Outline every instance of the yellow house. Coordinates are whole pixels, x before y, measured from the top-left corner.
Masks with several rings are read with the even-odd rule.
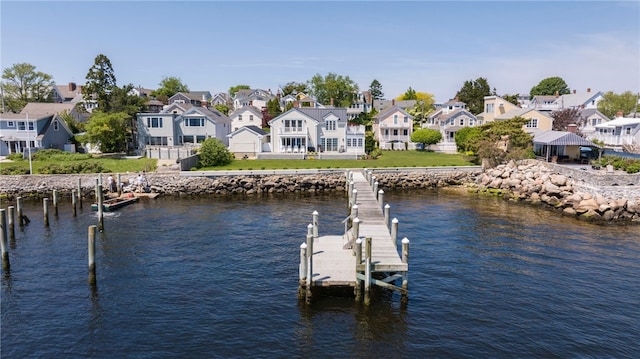
[[[484,99],[484,112],[478,115],[478,117],[482,124],[485,124],[495,120],[507,120],[517,117],[521,117],[529,120],[529,122],[523,126],[524,131],[533,130],[552,130],[553,118],[541,111],[530,108],[521,108],[498,96],[486,96]]]

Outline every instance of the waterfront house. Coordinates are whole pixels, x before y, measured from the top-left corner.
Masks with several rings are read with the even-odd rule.
[[[261,110],[267,107],[267,103],[271,100],[277,97],[271,93],[271,90],[253,89],[241,89],[243,90],[238,90],[233,98],[233,110],[235,111],[243,107],[248,106],[253,106]]]
[[[235,131],[244,126],[252,125],[260,127],[262,126],[262,112],[257,108],[253,106],[244,106],[228,115],[231,121],[232,131]]]
[[[255,125],[247,125],[239,128],[228,135],[229,141],[229,150],[234,154],[237,159],[246,158],[256,158],[260,152],[270,152],[270,137],[268,132]]]
[[[378,141],[380,149],[407,149],[415,146],[411,142],[411,135],[413,131],[413,117],[399,106],[394,106],[385,110],[374,116],[372,128],[374,134],[374,138]]]
[[[579,116],[579,120],[577,124],[579,132],[587,139],[593,138],[593,135],[596,130],[596,126],[610,121],[610,119],[596,109],[590,109],[592,108],[580,111]]]
[[[425,122],[421,127],[440,131],[443,139],[437,144],[432,146],[431,148],[438,151],[450,153],[455,153],[457,150],[455,142],[455,135],[458,130],[465,127],[473,127],[478,125],[478,121],[476,117],[466,109],[466,103],[460,101],[456,98],[436,106],[437,109],[427,117]]]
[[[595,148],[599,147],[592,142],[585,139],[570,131],[537,130],[532,131],[533,137],[534,152],[541,158],[551,162],[564,161],[576,161],[581,160],[581,147]]]
[[[521,108],[498,96],[484,96],[484,109],[483,113],[476,115],[479,121],[478,125],[485,124],[492,121],[499,120],[508,120],[516,117],[520,117],[530,120],[523,127],[524,130],[529,132],[533,130],[552,130],[553,120],[549,112],[536,110],[534,107],[526,108]]]
[[[640,118],[623,117],[622,112],[618,112],[616,118],[610,121],[595,126],[597,130],[592,134],[592,138],[604,142],[605,146],[614,148],[615,149],[628,149],[640,147]]]
[[[207,138],[216,138],[228,146],[228,135],[231,131],[231,120],[216,109],[193,105],[186,103],[173,103],[158,113],[137,113],[138,149],[143,150],[149,146],[194,146],[199,144]]]
[[[57,114],[47,113],[43,114],[31,113],[28,114],[0,113],[0,155],[4,156],[14,153],[22,153],[26,154],[29,150],[48,149],[56,149],[75,152],[75,147],[70,141],[73,135],[63,119]]]
[[[346,108],[317,108],[295,107],[269,121],[269,125],[271,129],[271,149],[273,154],[291,154],[311,152],[317,151],[326,155],[332,155],[343,154],[356,156],[364,153],[364,126],[348,126]]]
[[[212,97],[210,91],[194,91],[187,93],[182,93],[180,92],[175,94],[168,99],[168,104],[178,103],[181,104],[189,104],[200,107],[209,105],[209,101]]]

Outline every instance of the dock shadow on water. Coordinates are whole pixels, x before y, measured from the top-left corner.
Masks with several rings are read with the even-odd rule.
[[[564,218],[548,211],[492,199],[425,191],[406,193],[386,192],[392,215],[399,220],[398,236],[410,238],[410,296],[404,308],[395,293],[377,292],[368,307],[348,297],[317,297],[311,305],[300,304],[297,298],[299,247],[304,241],[313,211],[319,211],[320,235],[342,233],[347,210],[343,194],[300,196],[161,198],[135,203],[105,216],[105,232],[96,234],[96,288],[87,283],[87,227],[97,224],[97,215],[86,206],[74,218],[69,204],[61,203],[58,216],[46,230],[41,222],[42,204],[24,204],[31,223],[15,232],[15,243],[10,246],[11,272],[3,273],[1,293],[1,358],[52,357],[83,358],[144,357],[236,358],[241,357],[398,357],[630,357],[639,352],[637,305],[640,301],[640,232],[637,227],[599,226]]]

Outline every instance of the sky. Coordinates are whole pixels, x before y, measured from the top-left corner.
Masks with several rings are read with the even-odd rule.
[[[485,78],[498,94],[526,94],[544,78],[559,76],[578,94],[588,91],[640,92],[640,1],[301,1],[14,1],[0,0],[1,70],[19,63],[30,63],[39,71],[49,74],[57,84],[84,83],[88,71],[99,54],[107,55],[111,63],[119,86],[130,84],[150,89],[157,89],[163,78],[176,76],[193,91],[227,92],[230,87],[242,84],[275,92],[289,82],[306,82],[316,75],[336,74],[352,79],[361,90],[368,90],[373,80],[379,80],[386,99],[398,97],[409,88],[433,94],[437,102],[447,102],[468,81]]]

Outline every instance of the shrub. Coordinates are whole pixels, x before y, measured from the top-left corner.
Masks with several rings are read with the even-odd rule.
[[[2,175],[24,175],[29,174],[29,170],[28,168],[24,168],[20,166],[2,166],[0,173]]]
[[[640,162],[636,162],[628,166],[627,165],[626,172],[630,174],[634,174],[640,172]]]
[[[23,153],[13,153],[9,155],[8,154],[7,159],[14,161],[17,161],[25,159],[23,158]]]
[[[200,149],[199,158],[199,167],[208,167],[221,166],[226,165],[232,163],[234,159],[234,155],[228,150],[224,144],[217,139],[213,138],[207,138],[203,143]]]
[[[35,152],[32,156],[32,160],[37,161],[70,161],[85,160],[91,158],[91,154],[86,154],[65,152],[57,149],[45,149]]]

